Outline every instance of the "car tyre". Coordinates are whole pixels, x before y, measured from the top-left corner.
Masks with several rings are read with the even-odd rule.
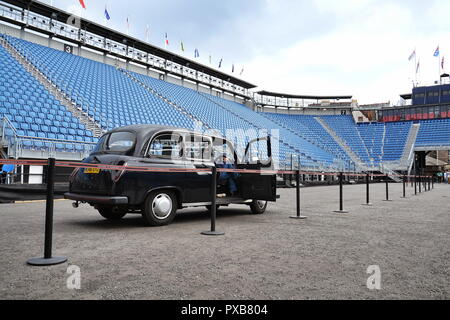
[[[267,201],[257,200],[253,200],[251,204],[250,203],[250,207],[252,214],[261,214],[265,213],[267,206],[268,202]]]
[[[151,193],[146,199],[144,209],[142,213],[143,218],[146,224],[150,226],[162,226],[170,224],[173,220],[176,214],[177,208],[177,200],[176,196],[173,191],[165,190],[160,190]]]
[[[127,213],[128,211],[126,207],[119,207],[105,206],[101,206],[97,208],[97,209],[101,216],[108,220],[119,220],[123,218]]]

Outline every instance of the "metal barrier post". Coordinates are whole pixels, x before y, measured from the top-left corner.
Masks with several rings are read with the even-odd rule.
[[[403,196],[400,198],[406,198],[406,187],[407,179],[406,175],[403,175]]]
[[[422,179],[420,174],[418,177],[418,178],[419,193],[422,193]]]
[[[431,179],[432,185],[432,189],[434,189],[434,177],[433,175]]]
[[[386,199],[382,201],[391,201],[393,200],[389,200],[389,176],[387,175],[385,176],[386,182]]]
[[[296,170],[296,175],[295,173],[296,181],[296,211],[297,215],[296,216],[292,216],[289,218],[294,219],[307,219],[307,217],[301,215],[300,206],[300,170]]]
[[[226,233],[222,232],[216,231],[216,209],[217,187],[217,169],[214,165],[212,168],[211,187],[211,227],[210,231],[206,231],[200,233],[203,235],[214,236],[224,235]]]
[[[48,266],[55,265],[63,263],[67,261],[67,257],[52,257],[52,244],[53,222],[54,195],[54,179],[55,159],[53,158],[48,159],[47,174],[47,193],[46,208],[45,231],[45,239],[44,258],[34,258],[27,261],[28,264],[34,266]]]
[[[368,206],[372,206],[372,204],[370,202],[370,176],[368,172],[366,175],[366,203],[362,205]]]
[[[428,191],[431,191],[431,177],[428,177]]]
[[[415,195],[417,195],[417,177],[415,174],[414,179],[414,183]]]
[[[334,211],[334,212],[339,213],[348,213],[348,211],[344,211],[343,208],[343,174],[342,171],[339,175],[339,197],[340,197],[339,201],[340,209],[338,211]]]

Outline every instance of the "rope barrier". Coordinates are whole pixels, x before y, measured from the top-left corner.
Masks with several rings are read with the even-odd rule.
[[[149,167],[120,165],[94,164],[66,161],[55,161],[55,167],[74,168],[83,169],[96,168],[102,170],[141,172],[169,172],[190,173],[194,172],[198,173],[205,172],[211,172],[211,168],[194,168],[190,169],[186,168]],[[275,174],[281,174],[294,175],[298,172],[294,170],[259,170],[241,169],[217,168],[217,172],[231,173],[254,174],[268,175]],[[47,160],[24,160],[0,159],[0,164],[43,166],[48,165]],[[300,171],[299,175],[310,175],[331,176],[340,177],[341,172],[324,172],[304,171]],[[389,175],[389,177],[412,178],[431,178],[431,176],[421,175],[403,175],[398,174],[394,175]],[[342,176],[355,177],[366,177],[367,174],[363,173],[342,172]],[[369,174],[369,177],[386,177],[386,174]]]

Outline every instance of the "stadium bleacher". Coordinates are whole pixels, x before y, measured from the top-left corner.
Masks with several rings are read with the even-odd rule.
[[[176,126],[192,129],[194,125],[191,120],[160,99],[152,95],[143,88],[127,78],[113,66],[101,63],[61,51],[49,48],[13,37],[7,36],[7,40],[53,82],[60,86],[74,101],[83,106],[101,127],[107,129],[134,124],[149,123]]]
[[[413,121],[380,123],[355,124],[352,116],[340,115],[293,115],[256,112],[239,103],[137,73],[126,70],[6,35],[2,35],[26,60],[37,68],[54,84],[75,102],[104,130],[132,124],[158,124],[199,130],[196,120],[200,120],[201,132],[211,127],[227,137],[229,129],[237,133],[234,142],[242,150],[250,139],[258,137],[265,130],[278,130],[278,146],[273,152],[280,162],[289,163],[292,154],[298,157],[302,166],[308,168],[336,168],[340,166],[351,170],[351,157],[344,148],[349,147],[367,166],[377,167],[384,162],[396,162],[402,159]],[[59,151],[79,151],[80,147],[67,142],[71,141],[92,143],[97,141],[93,134],[4,48],[0,45],[0,118],[6,116],[14,127],[18,136],[55,140]],[[437,146],[450,145],[450,119],[415,121],[421,124],[416,146]],[[43,150],[50,147],[44,140],[25,140],[23,147],[34,150]],[[342,147],[324,126],[328,126],[347,146]],[[256,137],[245,135],[254,130]],[[15,133],[7,128],[7,137]]]
[[[9,54],[4,48],[0,46],[0,117],[6,116],[17,130],[17,135],[25,137],[34,137],[47,139],[83,142],[95,142],[92,132],[88,130],[58,101]],[[48,148],[48,145],[42,141],[25,140],[23,143],[24,148],[39,150]],[[77,151],[71,149],[74,145],[61,142],[56,145],[57,149],[64,151]],[[13,133],[11,129],[7,129],[6,135],[10,137]]]
[[[437,119],[435,120],[424,120],[420,121],[421,126],[419,132],[416,143],[417,146],[434,146],[438,147],[443,146],[450,146],[450,119]]]
[[[230,129],[237,130],[245,130],[254,129],[255,132],[264,132],[260,129],[275,130],[279,130],[282,142],[280,145],[280,161],[285,161],[289,153],[296,153],[300,154],[300,160],[302,164],[308,167],[314,167],[319,162],[332,165],[334,159],[330,154],[301,138],[294,135],[284,128],[269,120],[261,116],[257,113],[240,104],[205,93],[200,93],[192,89],[183,87],[150,77],[135,73],[133,75],[164,96],[186,109],[204,122],[208,123],[214,128],[219,130],[222,134],[226,135],[226,131]],[[236,141],[240,147],[245,147],[246,142],[243,138]]]
[[[320,116],[320,120],[321,119],[326,122],[329,127],[353,150],[364,163],[369,164],[371,163],[371,159],[366,146],[358,130],[352,117],[350,116],[343,116],[339,115],[337,116]]]

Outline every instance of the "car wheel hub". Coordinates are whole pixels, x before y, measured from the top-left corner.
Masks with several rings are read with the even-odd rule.
[[[259,200],[257,202],[257,206],[261,209],[263,209],[266,205],[267,201],[263,201]]]
[[[152,205],[153,212],[156,218],[161,220],[165,219],[169,216],[172,211],[172,199],[166,194],[158,194],[154,199]]]

